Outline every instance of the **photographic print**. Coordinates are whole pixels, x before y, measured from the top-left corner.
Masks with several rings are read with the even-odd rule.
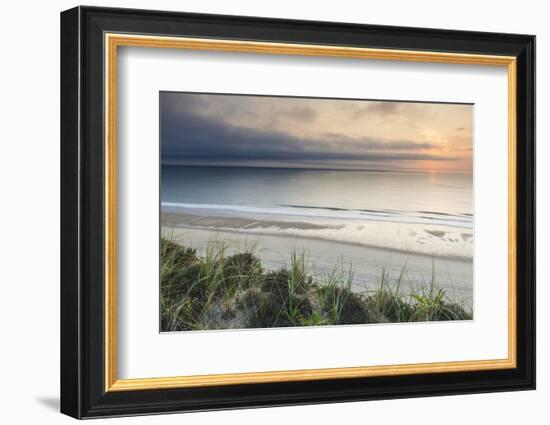
[[[160,328],[161,332],[461,320],[473,319],[473,105],[462,104],[178,92],[160,92],[161,185],[160,190]]]
[[[358,401],[534,389],[536,360],[535,79],[535,39],[533,35],[325,22],[82,6],[61,12],[61,128],[61,267],[60,412],[79,419],[87,418]]]

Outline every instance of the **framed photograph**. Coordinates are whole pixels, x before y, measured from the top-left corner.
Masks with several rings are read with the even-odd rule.
[[[535,36],[119,9],[79,7],[61,13],[61,192],[62,196],[61,359],[61,412],[81,418],[531,389],[535,388],[535,75]]]

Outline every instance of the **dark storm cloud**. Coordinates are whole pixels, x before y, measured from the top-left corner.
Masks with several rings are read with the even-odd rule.
[[[172,162],[194,160],[231,160],[235,161],[258,160],[283,161],[288,160],[318,161],[343,160],[454,160],[455,158],[439,156],[420,152],[433,146],[428,143],[415,143],[411,141],[383,141],[366,138],[354,138],[340,134],[328,133],[318,137],[299,137],[273,129],[237,126],[224,121],[223,117],[194,113],[204,104],[204,98],[192,96],[162,96],[161,101],[161,117],[162,159],[166,162]],[[313,120],[316,116],[315,110],[308,108],[298,108],[293,112],[298,119]]]
[[[378,139],[374,139],[369,137],[355,138],[340,134],[334,133],[326,133],[325,136],[327,141],[333,141],[337,143],[345,142],[347,146],[353,146],[358,149],[381,150],[395,150],[399,151],[406,150],[416,150],[429,149],[434,147],[434,145],[430,143],[419,143],[411,141],[382,141]]]

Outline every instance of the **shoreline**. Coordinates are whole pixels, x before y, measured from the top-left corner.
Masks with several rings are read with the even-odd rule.
[[[396,248],[383,247],[348,241],[339,241],[331,239],[313,236],[295,236],[296,239],[301,239],[345,245],[349,245],[355,247],[384,251],[390,254],[394,253],[411,256],[417,256],[444,260],[448,260],[467,263],[472,263],[472,259],[468,257],[456,256],[445,256],[443,255],[419,253]],[[273,233],[269,232],[256,231],[252,230],[240,230],[235,228],[213,227],[186,225],[185,224],[169,226],[165,224],[161,224],[161,228],[197,230],[206,231],[212,233],[223,233],[255,237],[263,237],[261,236],[287,239],[293,236],[277,233],[275,229]]]
[[[418,255],[441,259],[446,259],[471,263],[474,255],[441,254],[441,251],[435,252],[429,252],[392,246],[385,246],[381,243],[360,242],[356,240],[348,240],[336,237],[339,231],[348,230],[345,226],[355,226],[358,235],[360,231],[365,232],[367,226],[379,228],[388,227],[393,224],[399,236],[400,231],[405,230],[411,235],[415,236],[421,232],[426,232],[425,238],[419,237],[419,243],[424,244],[423,239],[436,240],[442,240],[445,235],[450,232],[448,228],[442,230],[443,226],[437,226],[415,225],[399,223],[362,222],[350,221],[345,223],[328,220],[307,221],[291,219],[285,220],[283,216],[276,219],[268,217],[263,218],[240,216],[230,216],[161,211],[161,227],[167,227],[189,229],[198,229],[214,232],[218,231],[242,235],[259,236],[290,237],[343,244],[409,255]],[[463,231],[459,231],[464,243],[472,239],[472,234]],[[324,236],[322,232],[332,232],[332,237]]]
[[[313,265],[312,274],[319,275],[329,272],[340,259],[346,266],[353,265],[354,273],[354,291],[361,292],[372,290],[379,279],[381,270],[387,267],[388,277],[395,280],[404,269],[409,280],[429,282],[434,269],[440,286],[450,299],[457,299],[473,306],[473,260],[461,258],[437,257],[424,254],[352,243],[283,234],[243,232],[236,229],[208,228],[186,225],[176,225],[162,221],[161,231],[177,243],[194,248],[201,254],[205,252],[206,246],[210,243],[223,242],[229,244],[229,254],[241,251],[243,246],[255,246],[254,252],[266,265],[269,270],[276,270],[288,266],[288,255],[294,250],[306,252]]]

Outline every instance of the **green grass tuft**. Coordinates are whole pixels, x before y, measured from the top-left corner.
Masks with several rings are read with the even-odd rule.
[[[265,271],[259,259],[254,256],[253,249],[247,248],[242,252],[227,257],[227,244],[212,241],[208,244],[204,257],[199,257],[194,249],[186,248],[175,243],[166,237],[161,237],[161,265],[160,269],[161,287],[160,302],[162,331],[303,326],[450,320],[465,320],[473,318],[471,312],[462,304],[450,301],[443,290],[437,287],[435,271],[429,284],[411,285],[410,293],[404,293],[405,273],[404,267],[396,280],[390,281],[388,268],[383,269],[377,288],[371,292],[359,293],[352,291],[353,267],[345,267],[342,259],[330,272],[313,279],[304,252],[291,252],[289,267],[274,271]]]

